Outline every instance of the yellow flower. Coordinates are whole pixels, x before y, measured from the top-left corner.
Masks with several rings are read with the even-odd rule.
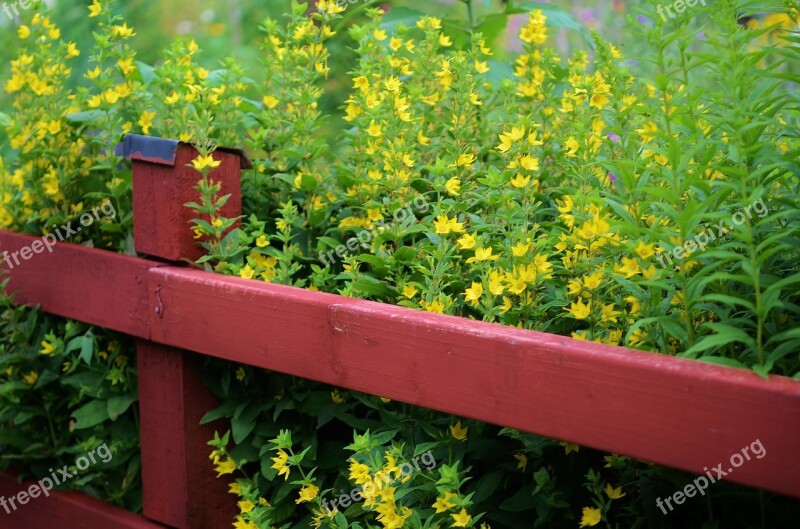
[[[38,373],[34,371],[32,371],[27,374],[23,376],[23,379],[27,384],[32,385],[36,383],[39,377]]]
[[[265,95],[262,100],[262,102],[266,108],[271,109],[275,108],[278,105],[279,101],[278,99],[271,95]]]
[[[569,157],[574,157],[580,146],[580,145],[576,139],[571,137],[564,143],[568,150],[566,155]]]
[[[472,282],[472,287],[465,289],[465,300],[471,303],[476,308],[483,293],[483,287],[481,283],[477,282]]]
[[[432,506],[435,510],[436,513],[444,512],[455,506],[455,503],[448,501],[452,498],[457,497],[457,495],[451,492],[447,492],[443,497],[438,497],[434,504]]]
[[[91,80],[93,80],[97,78],[101,75],[102,71],[99,67],[99,65],[92,70],[87,71],[86,73],[86,77]]]
[[[282,449],[278,449],[277,452],[278,456],[270,459],[275,463],[270,467],[278,471],[278,476],[284,475],[286,481],[289,478],[290,468],[287,464],[288,460],[288,454]]]
[[[577,301],[572,303],[569,309],[564,309],[569,312],[570,315],[576,319],[581,320],[585,319],[589,316],[590,312],[590,305],[584,304],[580,299]]]
[[[353,79],[353,83],[354,87],[359,89],[360,91],[365,92],[369,90],[369,80],[364,76],[359,76]]]
[[[462,441],[467,438],[468,431],[468,427],[462,427],[460,420],[456,424],[449,427],[452,437],[457,440]]]
[[[122,26],[112,26],[112,35],[116,38],[128,38],[136,35],[133,28],[129,28],[125,22]]]
[[[446,215],[439,215],[434,221],[435,233],[438,234],[460,233],[464,231],[463,224],[457,221],[457,217],[448,218]]]
[[[449,166],[451,167],[463,167],[471,165],[475,161],[475,156],[471,153],[465,153],[460,155],[459,155],[455,163]]]
[[[317,3],[317,9],[321,12],[329,16],[335,15],[344,11],[345,7],[341,5],[339,1],[335,0],[319,0]]]
[[[524,135],[526,130],[525,127],[518,127],[514,126],[510,132],[500,134],[499,137],[501,141],[500,145],[496,148],[501,152],[505,152],[510,149],[514,142],[519,141]]]
[[[622,263],[616,266],[615,267],[615,271],[622,274],[627,278],[632,277],[640,272],[640,267],[636,259],[624,257],[621,258]]]
[[[443,34],[441,34],[439,38],[439,44],[444,47],[448,47],[452,45],[452,41],[450,37]]]
[[[234,482],[229,484],[229,490],[228,492],[233,494],[240,495],[241,495],[242,492],[241,487],[238,482]]]
[[[414,285],[408,284],[403,287],[403,294],[406,298],[411,299],[418,293],[418,290]]]
[[[75,43],[71,42],[68,45],[67,51],[66,58],[69,59],[76,57],[80,55],[80,52],[77,47]]]
[[[454,522],[451,527],[467,527],[467,525],[471,520],[471,516],[467,513],[466,509],[462,508],[458,514],[451,514],[454,520]]]
[[[518,461],[517,468],[518,469],[525,470],[527,463],[527,458],[524,454],[520,453],[516,453],[515,455],[514,453],[514,458]]]
[[[233,525],[234,529],[258,529],[258,526],[252,521],[245,521],[241,516],[237,516],[235,521]]]
[[[242,514],[245,514],[251,511],[255,506],[255,504],[249,500],[246,500],[238,502],[238,506]]]
[[[98,0],[93,0],[93,2],[88,8],[90,12],[90,13],[89,17],[92,18],[97,16],[101,13],[102,9],[102,5],[100,4]]]
[[[155,112],[144,111],[141,115],[138,121],[139,126],[141,127],[144,134],[146,135],[148,134],[153,122],[153,120],[156,116]]]
[[[266,236],[264,235],[260,235],[256,240],[256,246],[260,248],[267,247],[270,243]]]
[[[531,176],[524,177],[518,173],[509,183],[516,188],[523,188],[527,186],[531,179]]]
[[[477,262],[491,260],[497,260],[499,257],[499,255],[493,255],[493,250],[491,247],[485,248],[479,248],[481,247],[475,249],[473,257],[467,259],[467,263]]]
[[[476,60],[474,62],[474,67],[477,72],[482,74],[488,72],[490,69],[487,64],[486,62]]]
[[[335,390],[331,392],[331,397],[332,401],[336,404],[340,404],[344,402],[344,398],[341,395],[338,390]]]
[[[634,346],[638,345],[643,342],[647,339],[647,334],[642,328],[636,328],[631,334],[628,340],[629,341],[629,345]]]
[[[603,275],[603,271],[600,271],[590,275],[583,277],[583,286],[588,290],[592,290],[598,287],[602,284]]]
[[[372,120],[369,127],[368,126],[367,132],[370,136],[378,138],[382,136],[382,130],[380,125],[376,124],[374,120]]]
[[[607,496],[612,500],[619,499],[627,494],[623,493],[621,487],[614,488],[608,483],[605,487],[604,491]]]
[[[539,170],[540,159],[534,158],[527,154],[519,159],[519,164],[525,169],[531,171],[535,171]]]
[[[474,235],[468,234],[463,234],[456,242],[461,250],[466,250],[471,249],[475,246],[476,242]]]
[[[512,248],[512,253],[514,257],[521,257],[525,255],[529,250],[531,244],[520,242],[513,247]]]
[[[30,36],[31,32],[28,26],[24,25],[20,25],[17,31],[18,35],[19,38],[23,40],[28,38]]]
[[[430,302],[425,301],[421,301],[420,304],[425,311],[433,313],[443,314],[445,307],[441,301],[437,300],[434,300]]]
[[[126,59],[120,59],[116,62],[124,76],[128,76],[136,71],[136,68],[133,63],[133,59],[134,58],[130,57]]]
[[[55,348],[53,344],[47,341],[42,341],[41,344],[40,354],[47,355],[48,355],[52,354],[55,350]]]
[[[565,454],[568,455],[572,452],[578,453],[580,448],[578,444],[563,441],[559,443],[560,445],[561,446],[565,448]]]
[[[235,463],[232,459],[228,458],[223,462],[217,462],[215,469],[217,473],[217,478],[225,474],[232,474],[237,467]]]
[[[637,255],[642,259],[646,259],[649,257],[654,255],[655,253],[653,244],[646,244],[640,240],[635,250]]]
[[[598,524],[602,519],[602,514],[600,510],[596,508],[584,507],[582,513],[582,517],[581,522],[579,527],[594,526]]]
[[[349,479],[359,485],[372,481],[372,478],[370,472],[370,468],[365,464],[359,462],[353,459],[351,459],[349,470]]]
[[[441,29],[441,19],[431,16],[427,16],[418,20],[416,24],[418,28],[423,29],[431,29],[436,30]]]
[[[447,192],[452,195],[456,195],[460,194],[460,190],[461,182],[458,178],[450,178],[445,184],[445,188]]]
[[[310,484],[302,487],[299,493],[299,496],[296,502],[298,504],[302,502],[308,502],[313,500],[317,495],[319,491],[318,487],[312,484]]]
[[[215,161],[210,153],[209,155],[205,156],[200,155],[192,161],[192,165],[194,169],[200,172],[208,168],[215,169],[221,165],[221,161]]]
[[[375,29],[373,32],[373,36],[376,40],[381,41],[386,39],[387,35],[385,31],[383,30]]]

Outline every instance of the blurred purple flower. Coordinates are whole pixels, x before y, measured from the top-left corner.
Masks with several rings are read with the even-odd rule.
[[[702,41],[707,41],[708,39],[704,32],[700,32],[697,36],[698,39]]]
[[[608,138],[614,143],[618,143],[620,139],[620,137],[616,134],[612,132],[608,134]]]
[[[617,176],[613,173],[609,172],[608,175],[609,180],[612,182],[616,182],[617,180]]]
[[[643,15],[639,15],[636,19],[640,24],[645,25],[649,25],[650,19],[647,17]]]

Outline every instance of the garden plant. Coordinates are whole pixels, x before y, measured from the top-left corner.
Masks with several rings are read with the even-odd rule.
[[[129,133],[176,139],[195,146],[196,200],[185,204],[196,218],[186,226],[205,256],[185,265],[258,282],[270,282],[749,370],[764,378],[783,376],[800,381],[800,89],[800,13],[797,1],[724,0],[696,3],[671,17],[658,16],[655,4],[643,4],[627,17],[622,36],[611,41],[557,6],[532,2],[457,2],[445,18],[411,8],[320,0],[312,6],[297,2],[260,23],[256,59],[245,63],[231,56],[210,67],[196,38],[177,37],[152,65],[137,59],[137,35],[112,0],[93,0],[86,9],[94,42],[79,49],[40,3],[20,14],[15,56],[3,80],[8,106],[0,109],[0,228],[43,237],[104,203],[116,211],[69,237],[69,242],[134,255],[130,165],[114,148]],[[751,527],[792,527],[800,512],[798,501],[722,481],[669,511],[656,505],[697,477],[638,460],[244,365],[208,359],[200,375],[221,403],[202,419],[231,425],[209,440],[209,469],[228,484],[239,513],[230,523],[238,529],[304,528]],[[15,305],[11,294],[0,302],[0,468],[16,468],[23,477],[42,476],[106,441],[115,456],[65,485],[136,511],[141,509],[135,346],[126,336]],[[229,219],[219,212],[228,200],[215,177],[218,147],[243,148],[253,166],[242,173],[243,216]]]

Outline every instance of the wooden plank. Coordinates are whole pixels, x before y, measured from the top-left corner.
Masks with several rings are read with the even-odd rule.
[[[138,252],[177,262],[183,259],[196,260],[204,254],[204,250],[193,237],[193,233],[190,228],[192,219],[197,217],[196,212],[183,205],[188,202],[199,202],[199,194],[194,188],[200,179],[200,174],[188,165],[199,153],[189,145],[181,143],[176,146],[175,157],[171,165],[133,159],[133,194],[135,247]],[[242,157],[236,153],[219,150],[212,155],[221,165],[210,173],[209,178],[221,185],[220,196],[231,195],[220,211],[220,215],[229,218],[238,218],[241,214],[241,171]],[[166,141],[153,138],[145,138],[150,142]],[[230,229],[238,227],[241,221],[237,221]]]
[[[161,529],[165,527],[125,510],[80,493],[72,492],[51,491],[48,497],[40,495],[14,510],[9,507],[10,513],[6,513],[4,509],[0,508],[0,529],[96,529],[100,528],[127,529]],[[8,498],[29,487],[32,483],[20,484],[12,473],[0,472],[0,497]]]
[[[430,314],[393,306],[191,270],[164,268],[151,270],[151,304],[163,307],[159,316],[152,312],[152,339],[165,344],[431,408],[702,474],[721,462],[727,471],[730,456],[759,439],[768,455],[746,463],[725,479],[800,498],[800,384],[785,377],[759,378],[751,372],[454,317]]]
[[[213,423],[200,426],[199,421],[206,412],[217,407],[219,403],[202,383],[197,373],[199,358],[190,353],[140,340],[137,345],[143,492],[144,512],[147,517],[179,529],[216,529],[230,526],[237,512],[236,497],[228,493],[228,481],[216,478],[208,454],[212,451],[207,443],[213,436],[215,428],[221,430],[225,425]]]
[[[148,328],[146,274],[147,270],[160,264],[117,253],[90,248],[65,242],[57,242],[50,253],[45,249],[40,254],[35,254],[27,261],[20,258],[18,266],[13,259],[10,269],[7,263],[0,257],[0,269],[4,268],[10,272],[9,292],[16,292],[16,301],[21,304],[40,305],[44,311],[140,337],[149,337]],[[29,247],[42,238],[0,230],[0,256],[7,251],[9,256],[24,247]]]

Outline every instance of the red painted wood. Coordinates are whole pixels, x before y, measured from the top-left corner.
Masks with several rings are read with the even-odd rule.
[[[162,268],[151,271],[151,305],[156,303],[154,291],[158,287],[164,317],[152,316],[152,339],[169,345],[390,398],[695,472],[728,462],[731,455],[759,438],[768,453],[763,459],[750,461],[729,476],[732,481],[800,497],[800,384],[782,376],[764,380],[747,371],[453,317],[424,313],[399,307],[186,269]]]
[[[226,425],[213,423],[200,426],[199,422],[204,413],[220,405],[202,383],[197,374],[198,357],[190,353],[140,340],[137,346],[142,464],[144,512],[147,517],[180,529],[217,529],[230,526],[237,512],[236,497],[228,493],[228,481],[215,478],[212,462],[207,458],[211,450],[207,443],[213,436],[215,428],[221,431]]]
[[[41,496],[30,500],[24,505],[18,505],[16,512],[9,507],[10,514],[0,508],[0,529],[163,529],[163,526],[127,511],[82,494],[74,492],[51,491],[49,497]],[[26,490],[30,483],[20,484],[12,473],[0,472],[0,496],[7,498],[16,495],[19,491]]]
[[[176,262],[182,259],[196,260],[203,255],[203,250],[194,238],[190,226],[191,219],[196,218],[196,212],[183,205],[188,202],[199,202],[199,196],[195,188],[201,175],[188,165],[197,155],[197,150],[186,144],[178,144],[174,166],[133,159],[133,184],[134,230],[135,247],[138,252]],[[221,184],[220,196],[231,194],[220,214],[230,219],[241,215],[241,156],[233,152],[218,150],[213,154],[214,159],[222,162],[219,168],[212,171],[208,177]]]
[[[16,292],[16,301],[21,304],[40,305],[44,311],[141,337],[149,337],[146,292],[146,272],[149,268],[162,265],[133,257],[59,241],[50,253],[45,250],[16,265],[12,258],[12,268],[8,271],[8,265],[0,257],[0,269],[10,272],[9,292]],[[0,253],[9,251],[9,256],[24,247],[29,247],[41,238],[0,230]],[[6,278],[5,274],[0,273],[0,280]]]
[[[42,254],[12,271],[12,286],[25,287],[20,301],[43,303],[45,310],[144,337],[150,324],[153,341],[371,393],[696,472],[724,461],[758,437],[768,452],[765,458],[747,463],[730,475],[730,480],[800,497],[800,452],[800,384],[779,376],[766,381],[744,371],[451,317],[416,312],[403,308],[172,267],[154,268],[147,275],[152,286],[147,304],[142,298],[141,273],[156,264],[63,243],[47,256],[48,267],[36,261]],[[25,244],[33,238],[0,232],[1,244]],[[160,301],[163,318],[154,312]]]

